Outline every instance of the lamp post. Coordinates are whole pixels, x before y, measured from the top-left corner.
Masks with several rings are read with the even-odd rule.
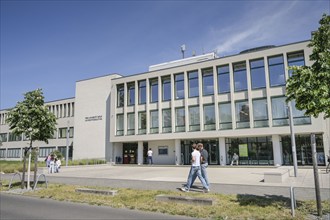
[[[67,125],[66,138],[66,166],[68,166],[69,154],[69,134],[70,132],[69,121],[67,121]]]
[[[293,120],[292,107],[291,102],[289,102],[287,108],[288,106],[288,112],[290,128],[291,137],[292,153],[294,169],[294,176],[297,177],[297,164],[296,147],[295,139],[294,126]]]

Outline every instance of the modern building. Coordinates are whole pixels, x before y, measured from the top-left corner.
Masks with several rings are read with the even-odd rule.
[[[239,165],[292,165],[292,155],[288,109],[285,99],[285,83],[290,76],[289,65],[312,65],[309,57],[312,52],[308,45],[309,41],[305,41],[281,46],[268,46],[251,49],[232,56],[218,57],[213,53],[203,55],[151,66],[148,72],[127,76],[115,74],[78,81],[76,85],[76,98],[46,103],[58,118],[58,129],[56,137],[48,145],[37,143],[42,149],[62,149],[66,142],[60,132],[68,127],[74,127],[74,135],[70,141],[72,159],[99,158],[115,163],[132,164],[146,164],[147,151],[150,147],[154,151],[153,158],[155,164],[190,164],[191,143],[201,142],[210,154],[209,165],[226,165],[230,164],[233,153],[239,154]],[[317,118],[304,116],[304,112],[296,109],[293,101],[292,108],[298,165],[312,165],[312,159],[310,135],[315,133],[319,165],[325,164],[325,155],[329,155],[330,135],[330,120],[321,116]],[[1,158],[20,158],[24,141],[13,139],[5,122],[6,109],[1,112],[1,138],[2,144],[0,151]]]

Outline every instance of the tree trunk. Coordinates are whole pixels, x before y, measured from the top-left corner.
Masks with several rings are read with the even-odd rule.
[[[34,166],[34,179],[33,184],[34,182],[34,188],[36,185],[37,172],[38,168],[38,148],[36,148],[35,151]]]
[[[26,156],[27,152],[25,148],[24,150],[23,159],[23,165],[22,178],[21,185],[21,189],[24,189],[25,187],[25,177],[26,163]]]

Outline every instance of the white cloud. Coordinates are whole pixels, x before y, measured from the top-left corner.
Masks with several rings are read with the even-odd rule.
[[[311,7],[310,2],[305,2],[293,1],[287,2],[283,1],[275,2],[268,2],[264,4],[258,1],[258,4],[254,5],[247,5],[251,8],[247,9],[235,20],[225,26],[218,29],[213,28],[210,32],[210,37],[208,48],[214,48],[220,56],[224,56],[235,53],[248,48],[280,43],[281,44],[302,40],[306,40],[308,35],[312,30],[309,30],[304,24],[311,23],[310,19],[311,15],[319,15],[319,10],[309,8]],[[311,10],[310,14],[305,14]],[[319,4],[318,9],[321,8]]]

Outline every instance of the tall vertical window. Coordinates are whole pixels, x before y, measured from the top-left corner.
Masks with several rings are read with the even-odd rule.
[[[127,116],[127,135],[134,135],[135,133],[135,113],[128,113]]]
[[[189,92],[188,90],[189,94],[189,97],[197,97],[199,96],[199,92],[198,77],[198,72],[197,70],[195,71],[188,72],[188,76]]]
[[[162,77],[162,95],[163,101],[167,101],[171,100],[171,80],[170,76],[164,76],[166,77]]]
[[[138,129],[139,129],[138,133],[141,134],[146,134],[146,112],[139,112],[138,117],[139,122],[138,125]]]
[[[269,72],[270,87],[276,86],[280,86],[285,85],[285,73],[284,66],[283,57],[281,54],[280,56],[270,57],[268,58]]]
[[[232,118],[231,107],[231,103],[229,102],[227,103],[220,103],[219,106],[219,116],[220,122],[219,126],[221,130],[228,129],[232,129]]]
[[[118,136],[122,136],[124,134],[124,130],[123,126],[124,122],[124,115],[122,114],[118,114],[116,120],[116,135]]]
[[[230,92],[230,76],[229,65],[222,65],[224,66],[220,66],[217,68],[218,74],[218,93],[226,93]]]
[[[22,135],[18,135],[13,133],[9,133],[8,140],[9,142],[14,141],[22,141]]]
[[[132,83],[128,83],[127,86],[127,105],[130,106],[135,104],[135,84],[134,82]]]
[[[287,55],[288,62],[288,66],[304,66],[305,64],[304,56],[304,52],[302,51],[298,51],[300,52],[291,53]],[[289,76],[290,78],[292,74],[292,70],[289,70]]]
[[[285,103],[286,98],[284,97],[273,97],[271,98],[272,116],[273,126],[279,126],[288,125],[288,121],[287,106],[286,101]]]
[[[240,62],[242,63],[238,63],[234,64],[233,68],[234,70],[234,87],[235,91],[240,91],[247,90],[247,80],[246,67],[246,63],[244,62]]]
[[[214,93],[214,87],[213,72],[213,68],[209,68],[207,69],[203,69],[202,72],[203,91],[203,95],[213,95]]]
[[[171,109],[163,109],[162,112],[162,124],[163,122],[162,128],[162,132],[164,133],[168,133],[172,132],[172,126],[171,113]]]
[[[182,72],[181,74],[177,74],[173,77],[175,77],[175,95],[176,99],[183,99],[184,97],[184,75]]]
[[[252,101],[253,105],[253,111],[254,123],[254,127],[265,127],[269,126],[268,116],[267,105],[267,99],[255,99]]]
[[[158,78],[154,78],[156,79],[151,79],[150,82],[150,101],[151,103],[156,102],[158,102]]]
[[[143,80],[138,82],[139,90],[139,104],[145,104],[146,102],[146,80]]]
[[[7,142],[7,135],[8,137],[7,133],[0,133],[0,142]]]
[[[117,107],[123,107],[124,105],[124,85],[122,84],[118,85],[117,86]]]
[[[212,105],[204,105],[203,113],[204,115],[204,130],[215,130],[215,111],[213,103]]]
[[[295,101],[292,101],[292,112],[294,125],[311,124],[311,120],[310,116],[305,116],[305,112],[307,111],[303,110],[304,111],[299,110],[295,107],[296,103]]]
[[[189,131],[199,131],[200,129],[200,119],[199,106],[190,106],[189,109]]]
[[[265,88],[266,86],[265,76],[264,59],[257,59],[259,60],[254,60],[250,61],[250,69],[251,81],[251,85],[252,89]]]
[[[178,132],[184,132],[185,130],[185,111],[184,107],[176,108],[175,111],[176,128],[175,131]]]
[[[247,101],[238,101],[235,103],[236,111],[236,127],[239,128],[248,128],[250,127],[249,106]]]
[[[158,110],[152,110],[154,111],[150,111],[150,133],[158,133],[159,131],[159,125],[158,114]]]

